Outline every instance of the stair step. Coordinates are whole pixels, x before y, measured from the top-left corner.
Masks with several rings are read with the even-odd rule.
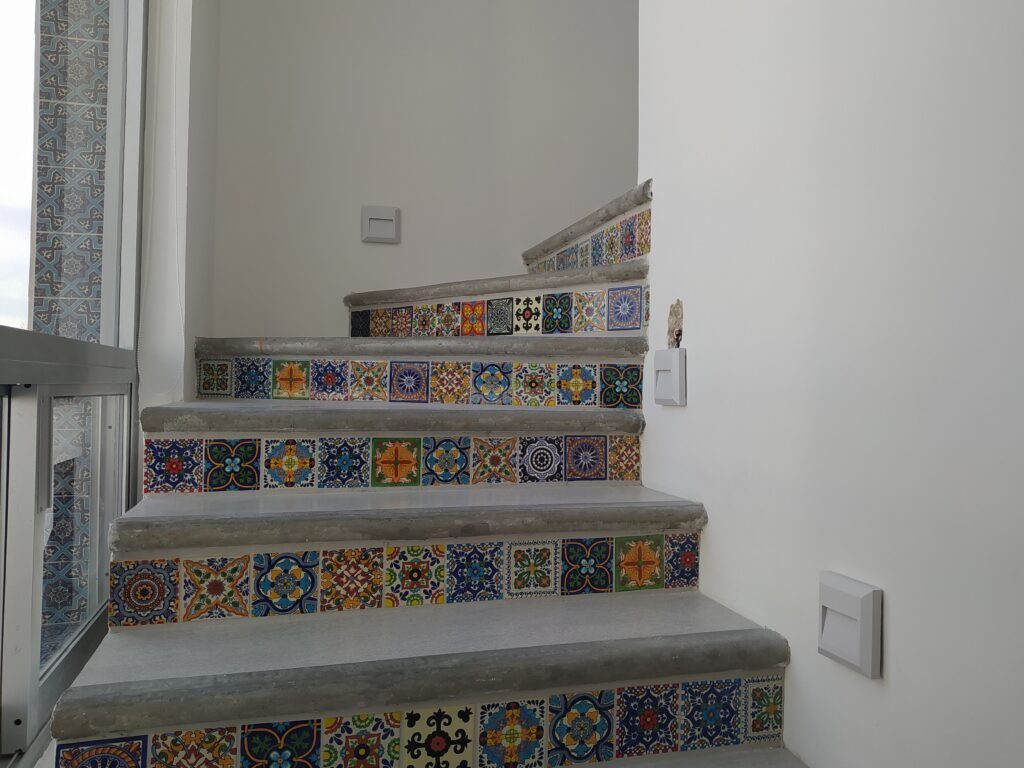
[[[779,634],[758,626],[698,593],[655,591],[640,595],[616,594],[596,599],[544,599],[436,607],[430,610],[356,611],[296,618],[289,621],[203,621],[109,634],[54,710],[52,734],[61,741],[107,734],[154,733],[171,726],[225,722],[270,722],[294,717],[352,712],[381,712],[414,702],[491,700],[535,690],[583,691],[627,681],[658,680],[750,670],[779,670],[789,659],[788,643]]]
[[[638,486],[591,483],[583,487],[554,484],[523,484],[507,491],[484,486],[463,490],[386,490],[375,493],[337,494],[318,493],[250,497],[245,494],[180,494],[150,495],[110,526],[110,547],[120,560],[129,553],[200,548],[311,542],[409,541],[493,536],[522,538],[559,532],[583,531],[604,533],[669,530],[690,533],[700,531],[708,520],[703,505]]]
[[[669,753],[647,756],[642,758],[610,762],[606,764],[610,768],[626,767],[631,768],[675,768],[679,766],[686,768],[806,768],[805,764],[791,753],[788,749],[777,747],[751,748],[747,747],[714,749],[695,752]]]

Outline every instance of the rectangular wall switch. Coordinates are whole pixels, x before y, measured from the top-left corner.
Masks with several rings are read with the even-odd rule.
[[[882,632],[882,590],[878,588],[833,572],[821,572],[819,579],[819,653],[872,679],[881,678]]]
[[[654,357],[655,390],[654,395],[655,403],[663,405],[685,406],[687,401],[686,372],[686,351],[684,347],[655,350]]]
[[[361,209],[361,236],[362,242],[371,243],[400,243],[400,209],[396,207],[374,206],[363,205]]]

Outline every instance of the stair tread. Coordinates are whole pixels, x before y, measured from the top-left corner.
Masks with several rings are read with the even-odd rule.
[[[578,485],[548,483],[519,485],[507,489],[482,486],[458,489],[402,489],[360,493],[304,492],[273,495],[217,494],[161,494],[149,496],[111,525],[111,547],[115,552],[162,549],[312,541],[407,540],[449,539],[476,536],[504,536],[525,537],[554,532],[588,531],[629,532],[672,529],[692,532],[701,529],[708,518],[701,504],[639,486],[597,482]]]
[[[568,685],[598,685],[602,683],[747,669],[765,669],[789,662],[787,641],[699,593],[655,590],[644,593],[542,598],[412,608],[346,612],[267,620],[190,622],[108,634],[53,714],[53,732],[59,738],[76,738],[100,733],[169,725],[182,720],[180,702],[187,702],[187,722],[214,722],[300,712],[369,711],[366,707]]]
[[[609,768],[616,768],[620,765],[641,768],[730,768],[806,768],[805,764],[787,749],[780,747],[738,748],[722,748],[688,752],[677,752],[609,762]]]

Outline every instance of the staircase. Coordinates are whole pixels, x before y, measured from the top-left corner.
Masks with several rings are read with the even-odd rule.
[[[197,339],[197,399],[144,410],[144,499],[111,527],[109,635],[54,711],[58,768],[531,768],[624,760],[638,768],[670,762],[698,766],[799,766],[781,744],[786,641],[698,593],[699,536],[708,518],[702,505],[641,486],[641,445],[651,188],[649,181],[524,254],[525,275],[349,295],[351,337]]]

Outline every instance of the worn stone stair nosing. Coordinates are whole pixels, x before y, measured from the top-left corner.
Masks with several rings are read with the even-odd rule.
[[[745,744],[733,747],[722,747],[684,752],[675,752],[613,760],[602,764],[607,768],[676,768],[681,765],[690,768],[807,768],[805,764],[784,747]]]

